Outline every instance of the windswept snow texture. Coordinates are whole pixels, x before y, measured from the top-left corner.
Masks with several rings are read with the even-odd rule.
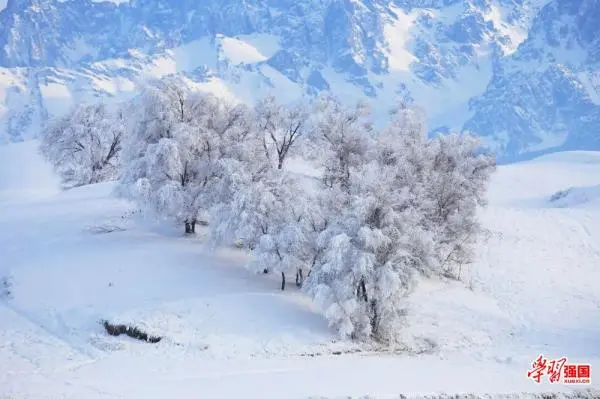
[[[565,391],[582,387],[533,382],[525,376],[534,359],[541,353],[548,357],[567,356],[570,362],[591,362],[593,375],[600,367],[600,267],[600,208],[592,206],[554,208],[548,205],[550,195],[568,187],[588,187],[600,185],[600,163],[596,153],[566,154],[498,168],[490,192],[490,206],[481,215],[489,232],[480,244],[478,261],[463,271],[466,284],[428,281],[412,297],[404,336],[411,351],[393,355],[371,352],[335,354],[367,347],[338,340],[304,295],[294,289],[279,292],[278,281],[250,273],[242,267],[248,256],[232,250],[214,251],[203,245],[203,234],[193,239],[182,237],[178,229],[153,224],[138,218],[129,204],[111,197],[112,184],[101,184],[58,193],[55,182],[29,142],[4,146],[0,158],[0,279],[11,280],[11,295],[0,298],[0,397],[71,398],[290,398],[358,396],[396,397],[400,394],[431,394],[443,392],[526,392]],[[108,336],[99,323],[100,319],[134,324],[150,334],[166,337],[159,344],[147,344],[129,338]],[[20,169],[24,180],[14,179]],[[592,377],[592,387],[597,387],[598,378]],[[17,167],[27,158],[27,168]]]

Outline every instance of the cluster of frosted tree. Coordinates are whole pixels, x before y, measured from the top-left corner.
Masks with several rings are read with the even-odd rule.
[[[329,321],[344,336],[358,339],[373,338],[383,342],[393,342],[402,325],[407,296],[418,277],[458,276],[461,265],[469,263],[479,231],[476,215],[477,207],[483,204],[486,185],[494,166],[493,158],[478,152],[478,142],[469,136],[451,135],[431,139],[426,136],[421,117],[415,109],[398,106],[385,129],[373,129],[368,106],[346,108],[332,98],[321,97],[312,105],[281,106],[272,98],[266,98],[253,107],[231,103],[212,96],[191,91],[181,84],[166,83],[147,88],[134,102],[131,128],[123,147],[119,191],[153,214],[182,224],[187,233],[193,233],[198,222],[207,222],[215,245],[241,245],[253,253],[252,268],[258,272],[281,274],[283,290],[290,274],[320,305]],[[302,157],[305,161],[319,167],[321,177],[310,177],[289,167],[291,157]]]
[[[93,105],[80,105],[75,107],[63,117],[50,123],[41,134],[40,152],[52,165],[60,177],[64,186],[73,187],[118,179],[120,163],[120,155],[123,139],[126,132],[125,115],[124,109],[111,113],[104,104],[95,104]]]
[[[310,106],[303,104],[283,107],[271,96],[250,107],[192,91],[179,81],[168,81],[147,87],[140,95],[113,113],[103,105],[81,105],[47,127],[42,137],[41,152],[53,164],[66,186],[76,186],[119,178],[119,193],[133,200],[148,213],[181,224],[189,235],[195,232],[198,222],[209,223],[212,241],[217,245],[241,245],[254,253],[250,267],[259,272],[281,274],[281,289],[286,288],[286,276],[291,275],[316,301],[341,335],[360,339],[370,337],[392,343],[402,324],[406,300],[419,276],[459,277],[462,265],[470,262],[479,230],[476,218],[493,165],[493,159],[478,152],[478,142],[469,136],[447,135],[431,139],[426,136],[422,116],[413,108],[397,107],[385,129],[373,129],[368,108],[361,104],[347,109],[331,98],[323,97]],[[321,177],[310,177],[288,167],[290,157],[301,157],[319,168]]]

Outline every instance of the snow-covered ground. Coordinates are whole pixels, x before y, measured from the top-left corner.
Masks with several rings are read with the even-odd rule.
[[[203,244],[202,232],[196,239],[184,238],[176,228],[166,228],[138,218],[129,204],[111,197],[112,184],[101,184],[60,193],[55,180],[36,155],[34,142],[0,146],[0,397],[31,398],[295,398],[373,395],[377,397],[448,392],[515,392],[566,391],[587,386],[535,383],[526,376],[533,360],[541,353],[550,358],[566,356],[570,363],[585,362],[592,364],[592,387],[598,386],[595,376],[600,368],[600,189],[600,153],[557,154],[525,163],[499,167],[490,188],[490,206],[480,214],[488,231],[481,243],[477,262],[463,271],[464,283],[424,282],[412,298],[404,335],[411,351],[393,354],[376,353],[361,345],[339,341],[318,312],[294,286],[282,294],[276,280],[251,274],[242,267],[247,256],[233,250],[214,250]],[[156,345],[107,335],[99,320],[136,324],[152,334],[166,337]],[[551,196],[572,187],[586,191],[586,201],[564,202],[558,207]]]

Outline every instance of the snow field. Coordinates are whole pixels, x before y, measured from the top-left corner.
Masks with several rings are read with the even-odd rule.
[[[180,230],[138,218],[129,204],[111,197],[112,184],[102,184],[61,192],[31,143],[0,147],[0,276],[11,280],[11,297],[0,299],[0,396],[47,398],[93,398],[236,397],[289,398],[358,396],[387,397],[448,392],[527,392],[568,391],[578,387],[533,383],[525,373],[538,354],[592,363],[592,370],[600,368],[599,269],[600,208],[593,202],[556,208],[549,201],[551,194],[567,188],[597,186],[600,167],[598,154],[557,155],[517,165],[500,167],[492,182],[489,207],[480,213],[489,232],[480,245],[478,261],[463,270],[466,286],[457,282],[428,281],[412,297],[404,336],[411,350],[400,354],[379,354],[366,346],[338,340],[311,303],[291,283],[283,294],[276,281],[243,270],[247,255],[234,250],[214,250],[203,244],[203,233],[192,239],[182,237]],[[138,325],[150,333],[167,337],[153,346],[123,337],[109,337],[98,322],[102,319]],[[363,353],[335,354],[360,349]]]

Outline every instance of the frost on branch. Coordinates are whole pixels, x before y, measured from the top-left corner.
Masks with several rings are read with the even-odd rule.
[[[144,209],[160,217],[183,224],[187,233],[194,233],[197,222],[207,214],[212,205],[231,195],[231,190],[235,188],[235,178],[231,176],[232,169],[242,169],[238,161],[251,154],[243,148],[249,130],[247,126],[247,111],[245,107],[229,104],[213,96],[194,92],[183,82],[175,80],[158,83],[149,87],[137,98],[131,134],[125,145],[122,176],[120,180],[120,192],[126,196],[133,199]]]
[[[303,233],[300,223],[304,216],[304,194],[294,175],[284,168],[286,159],[297,150],[299,141],[303,138],[308,126],[308,113],[302,104],[288,109],[278,104],[271,96],[257,104],[252,114],[253,128],[245,150],[252,156],[240,160],[240,169],[231,171],[230,175],[238,180],[238,189],[232,192],[230,201],[222,201],[215,207],[213,237],[217,242],[230,244],[239,240],[254,253],[254,259],[249,266],[252,270],[259,272],[275,271],[280,273],[282,278],[281,290],[286,288],[286,274],[295,272],[297,276],[297,283],[300,284],[304,274],[303,262],[299,258],[304,240]]]
[[[367,155],[372,138],[372,123],[370,119],[370,109],[365,103],[358,103],[355,107],[347,108],[334,98],[323,96],[315,102],[315,122],[311,139],[313,144],[310,149],[315,153],[311,157],[316,157],[324,169],[324,180],[329,187],[336,185],[346,186],[350,177],[351,169],[357,165],[361,164]]]
[[[305,288],[322,308],[329,321],[343,336],[361,339],[372,337],[382,342],[395,343],[404,321],[406,298],[410,293],[417,275],[430,276],[442,276],[452,262],[469,262],[478,230],[475,216],[476,206],[483,204],[483,195],[493,164],[491,158],[477,153],[477,143],[467,136],[452,135],[429,140],[414,108],[400,107],[388,127],[366,145],[371,157],[354,158],[336,179],[326,179],[321,195],[332,196],[342,205],[330,219],[329,225],[319,234],[319,244],[322,255],[311,272]],[[343,165],[340,155],[348,151],[330,151],[324,156],[331,158],[331,164]],[[337,143],[347,139],[339,133]],[[334,123],[328,123],[324,130],[329,131]],[[328,116],[325,120],[336,120]],[[335,149],[344,148],[338,144]],[[337,129],[345,133],[347,129]]]
[[[430,149],[431,172],[428,187],[428,195],[433,205],[428,211],[428,221],[432,224],[430,228],[436,232],[435,240],[438,247],[437,251],[438,261],[444,268],[446,274],[460,279],[462,265],[472,262],[473,258],[473,247],[481,230],[477,217],[477,207],[485,205],[485,193],[490,176],[495,167],[494,159],[486,154],[478,153],[479,142],[475,137],[452,134],[438,137],[431,142]]]
[[[60,176],[64,186],[68,188],[117,179],[119,172],[119,164],[122,142],[126,130],[125,125],[125,116],[121,111],[112,115],[102,103],[93,105],[81,105],[74,108],[65,116],[49,124],[42,133],[40,148],[41,154],[53,165],[54,169]]]
[[[302,103],[287,107],[277,103],[273,96],[269,96],[262,100],[255,106],[253,118],[255,122],[258,135],[265,153],[266,159],[276,168],[280,170],[283,169],[285,161],[296,152],[298,140],[302,139],[310,127],[309,113],[307,107]]]
[[[251,215],[258,223],[259,229],[254,236],[258,238],[254,251],[255,257],[249,267],[258,272],[266,270],[279,272],[282,277],[281,289],[285,290],[286,276],[294,273],[303,274],[302,261],[299,257],[301,247],[305,239],[300,223],[303,214],[301,208],[302,202],[298,184],[294,180],[292,176],[278,170],[271,170],[269,174],[256,184],[250,186],[248,190],[254,193],[255,202],[247,201],[240,215]],[[251,222],[249,226],[255,225]]]

